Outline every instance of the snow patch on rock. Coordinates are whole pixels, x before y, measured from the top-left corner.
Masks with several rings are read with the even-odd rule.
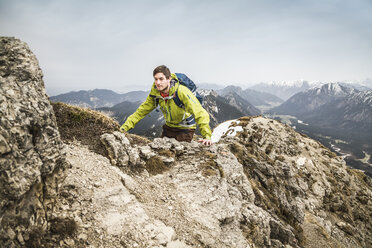
[[[213,143],[214,143],[218,142],[221,138],[221,137],[225,135],[234,137],[237,133],[243,131],[243,130],[242,126],[229,126],[234,122],[236,122],[238,125],[240,121],[239,121],[236,119],[233,120],[230,120],[222,123],[217,126],[213,131],[211,139]]]

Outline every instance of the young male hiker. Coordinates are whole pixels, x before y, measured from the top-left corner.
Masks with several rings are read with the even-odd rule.
[[[163,131],[161,137],[165,137],[174,138],[179,141],[184,141],[191,142],[196,128],[196,124],[198,124],[203,139],[199,140],[203,145],[212,145],[211,136],[211,130],[209,124],[209,115],[205,109],[204,109],[195,95],[191,92],[189,88],[181,84],[176,74],[171,73],[169,69],[164,64],[155,68],[153,72],[154,82],[149,95],[146,99],[132,115],[128,117],[124,124],[120,128],[121,130],[128,131],[133,128],[142,119],[159,105],[162,112],[163,112],[166,123],[163,126]],[[180,74],[178,74],[184,76],[186,75]]]

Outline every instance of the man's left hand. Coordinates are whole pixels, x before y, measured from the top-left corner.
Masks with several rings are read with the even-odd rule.
[[[199,141],[199,142],[206,146],[209,146],[213,144],[213,142],[211,140],[207,139],[202,139],[200,140]]]

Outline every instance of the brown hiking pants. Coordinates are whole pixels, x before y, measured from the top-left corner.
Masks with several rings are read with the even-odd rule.
[[[163,131],[161,137],[165,137],[174,138],[178,141],[184,141],[191,142],[192,139],[195,132],[195,129],[184,129],[174,128],[170,127],[165,124],[163,126]]]

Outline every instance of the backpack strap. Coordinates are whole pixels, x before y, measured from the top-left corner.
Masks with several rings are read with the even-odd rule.
[[[155,107],[157,112],[159,112],[159,109],[157,108],[159,104],[159,97],[158,99],[155,95],[151,95],[150,93],[150,97],[154,98],[155,102]]]
[[[176,78],[177,76],[177,80],[175,79],[171,79],[179,82],[179,84],[184,86],[188,88],[191,92],[198,100],[200,103],[201,104],[202,104],[203,98],[196,90],[197,88],[194,82],[185,75],[186,74],[180,73],[175,73]],[[178,96],[178,89],[177,89],[174,100],[177,106],[182,107],[180,108],[184,107],[184,105],[181,101]]]
[[[184,106],[183,102],[179,99],[178,93],[178,89],[177,89],[173,98],[174,103],[178,106],[178,107],[183,108]]]
[[[153,98],[155,101],[155,107],[157,107],[159,103],[159,99],[154,95],[150,95],[152,94],[148,95]]]

